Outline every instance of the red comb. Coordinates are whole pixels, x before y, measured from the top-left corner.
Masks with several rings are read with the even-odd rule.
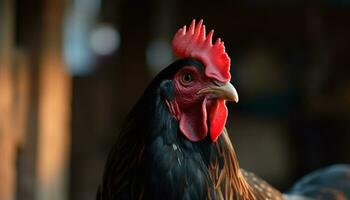
[[[231,77],[229,69],[230,69],[230,59],[225,51],[224,42],[223,43],[219,37],[213,45],[212,42],[212,38],[214,30],[212,30],[206,35],[205,25],[203,25],[203,20],[201,20],[196,24],[194,19],[186,32],[186,26],[182,27],[178,31],[175,35],[172,42],[173,51],[178,57],[183,58],[191,57],[200,60],[205,66],[205,74],[209,77],[216,79],[221,82],[228,82]]]

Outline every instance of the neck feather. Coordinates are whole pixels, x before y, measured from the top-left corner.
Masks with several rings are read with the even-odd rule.
[[[214,163],[209,166],[210,172],[211,177],[215,184],[215,189],[217,194],[220,198],[218,199],[227,199],[250,200],[255,200],[256,198],[251,187],[247,182],[243,175],[239,166],[235,151],[230,140],[226,129],[224,129],[220,138],[221,138],[216,144],[220,155],[223,157],[224,164],[222,169],[218,173],[219,165],[218,160]],[[222,187],[226,188],[223,191]]]

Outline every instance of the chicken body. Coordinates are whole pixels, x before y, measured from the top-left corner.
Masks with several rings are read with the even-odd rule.
[[[324,200],[345,200],[350,199],[350,170],[348,166],[336,167],[316,172],[303,179],[287,194],[283,195],[267,183],[253,174],[240,169],[233,147],[224,126],[227,119],[227,112],[226,101],[233,101],[238,102],[238,93],[230,82],[230,59],[220,38],[212,45],[213,30],[207,36],[205,28],[201,21],[196,25],[194,20],[187,31],[186,25],[178,31],[173,40],[173,50],[181,59],[168,66],[155,77],[137,103],[130,112],[118,136],[117,141],[109,155],[105,168],[103,179],[98,191],[97,200],[138,200],[142,199],[191,200],[278,200],[285,199],[292,200],[296,198]]]

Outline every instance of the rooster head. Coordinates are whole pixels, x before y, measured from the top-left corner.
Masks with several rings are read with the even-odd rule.
[[[214,44],[212,44],[213,30],[206,35],[206,30],[201,19],[197,24],[194,19],[187,30],[185,26],[179,29],[175,35],[172,42],[173,51],[182,61],[177,63],[182,66],[174,73],[171,81],[172,95],[166,97],[166,103],[170,111],[179,122],[179,126],[180,130],[187,139],[193,142],[201,141],[209,134],[212,141],[215,142],[223,130],[226,122],[228,113],[226,105],[226,101],[233,101],[238,102],[238,95],[234,87],[230,82],[231,77],[230,72],[230,59],[225,50],[224,43],[218,38]],[[164,82],[162,87],[166,84],[170,82]]]

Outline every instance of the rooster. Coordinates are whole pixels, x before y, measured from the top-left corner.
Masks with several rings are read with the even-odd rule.
[[[253,174],[240,168],[232,145],[225,127],[228,113],[226,105],[227,101],[238,102],[238,95],[236,90],[230,82],[230,59],[225,50],[224,44],[219,38],[212,44],[213,30],[206,34],[206,29],[201,19],[197,24],[194,19],[188,29],[184,26],[178,30],[172,41],[173,51],[180,59],[168,66],[155,77],[139,100],[129,113],[116,142],[108,157],[102,181],[97,194],[97,200],[163,199],[173,200],[178,199],[198,200],[211,199],[263,200],[302,199],[350,199],[350,169],[345,165],[319,171],[304,178],[287,194],[283,194]]]

